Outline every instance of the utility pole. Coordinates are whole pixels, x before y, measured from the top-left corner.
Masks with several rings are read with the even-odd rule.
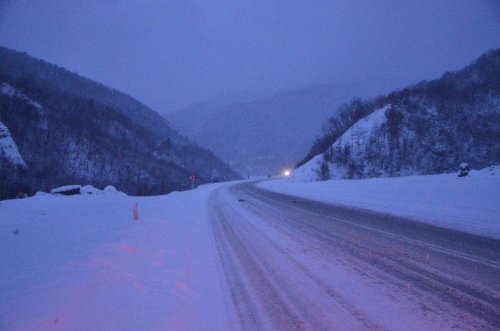
[[[189,178],[191,183],[191,189],[194,189],[195,175],[191,175]]]

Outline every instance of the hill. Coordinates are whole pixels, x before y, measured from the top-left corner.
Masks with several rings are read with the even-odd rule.
[[[441,78],[430,81],[423,81],[417,84],[375,99],[364,101],[358,99],[343,105],[330,117],[322,133],[312,146],[306,158],[299,162],[297,174],[305,178],[359,178],[443,173],[457,170],[460,163],[464,162],[477,169],[500,163],[500,50],[494,50],[487,53],[465,68],[459,71],[445,73]]]
[[[32,193],[65,184],[90,184],[101,188],[110,184],[130,194],[159,194],[191,187],[189,176],[196,175],[196,184],[210,181],[215,177],[219,179],[240,178],[229,166],[204,149],[189,140],[170,127],[160,115],[129,96],[56,66],[26,55],[0,46],[0,198],[12,197],[19,192]]]

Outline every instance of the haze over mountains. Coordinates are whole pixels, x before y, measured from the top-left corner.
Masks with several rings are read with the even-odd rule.
[[[160,115],[129,96],[56,66],[34,58],[26,54],[0,47],[0,169],[0,198],[12,197],[19,192],[31,194],[39,190],[49,190],[54,187],[67,184],[90,184],[101,188],[107,185],[116,185],[118,189],[131,194],[159,194],[191,187],[190,176],[195,175],[197,184],[208,182],[214,179],[239,178],[238,174],[231,170],[228,165],[216,158],[211,153],[190,141],[171,128]]]
[[[337,106],[358,94],[367,95],[376,89],[361,84],[354,86],[330,86],[324,85],[272,93],[242,93],[214,99],[171,113],[165,114],[172,126],[195,141],[211,150],[215,155],[229,163],[232,168],[244,175],[263,175],[280,173],[284,168],[291,167],[305,155],[315,136],[330,114]]]

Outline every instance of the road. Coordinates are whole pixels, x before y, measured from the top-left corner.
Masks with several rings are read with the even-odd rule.
[[[240,328],[246,330],[276,329],[280,330],[393,329],[417,330],[476,329],[500,329],[500,241],[462,233],[379,213],[310,201],[270,192],[255,187],[254,183],[241,183],[219,188],[210,198],[211,223],[222,270],[228,286],[228,297]]]

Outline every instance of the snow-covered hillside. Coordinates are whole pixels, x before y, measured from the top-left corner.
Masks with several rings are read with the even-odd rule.
[[[319,182],[307,181],[311,172],[296,172],[289,178],[261,183],[260,186],[266,189],[309,199],[331,203],[340,204],[397,215],[463,231],[500,238],[500,166],[492,166],[479,171],[473,170],[465,177],[458,177],[456,173],[421,176],[413,176],[389,178],[378,178],[355,180],[334,180]]]
[[[27,166],[21,155],[15,142],[12,138],[10,133],[7,127],[0,121],[0,158],[5,158],[11,165],[23,167],[27,167]]]
[[[341,150],[352,159],[358,159],[363,158],[374,142],[374,137],[377,133],[387,121],[386,112],[392,106],[386,105],[358,121],[341,136],[335,142],[331,147],[331,150]],[[305,179],[314,179],[319,175],[321,164],[326,157],[322,155],[316,157],[298,169],[299,173],[303,175]],[[335,178],[339,179],[349,177],[349,170],[346,165],[330,162],[331,160],[324,160],[329,163],[329,178]],[[386,147],[385,151],[378,150],[377,153],[381,155],[386,155],[388,143],[382,135],[379,140],[381,140],[381,147]],[[378,169],[364,169],[364,173],[372,173]]]
[[[0,115],[2,134],[0,141],[0,199],[15,197],[20,193],[33,194],[37,191],[48,191],[57,186],[75,183],[89,184],[100,187],[112,184],[122,191],[132,194],[158,194],[190,187],[189,176],[195,175],[198,184],[212,181],[214,176],[220,180],[239,177],[228,165],[218,159],[211,153],[173,130],[160,115],[129,96],[51,64],[0,46]],[[20,165],[29,165],[28,169],[22,170],[18,167],[6,167],[12,163]]]
[[[496,163],[500,162],[500,50],[495,50],[485,54],[469,66],[457,72],[446,73],[439,79],[423,82],[372,100],[363,101],[355,100],[340,107],[326,123],[323,132],[313,145],[308,155],[299,165],[303,167],[299,172],[309,172],[308,177],[324,180],[331,178],[343,178],[356,179],[361,178],[443,173],[453,171],[464,161],[476,168],[483,168],[492,162]]]

